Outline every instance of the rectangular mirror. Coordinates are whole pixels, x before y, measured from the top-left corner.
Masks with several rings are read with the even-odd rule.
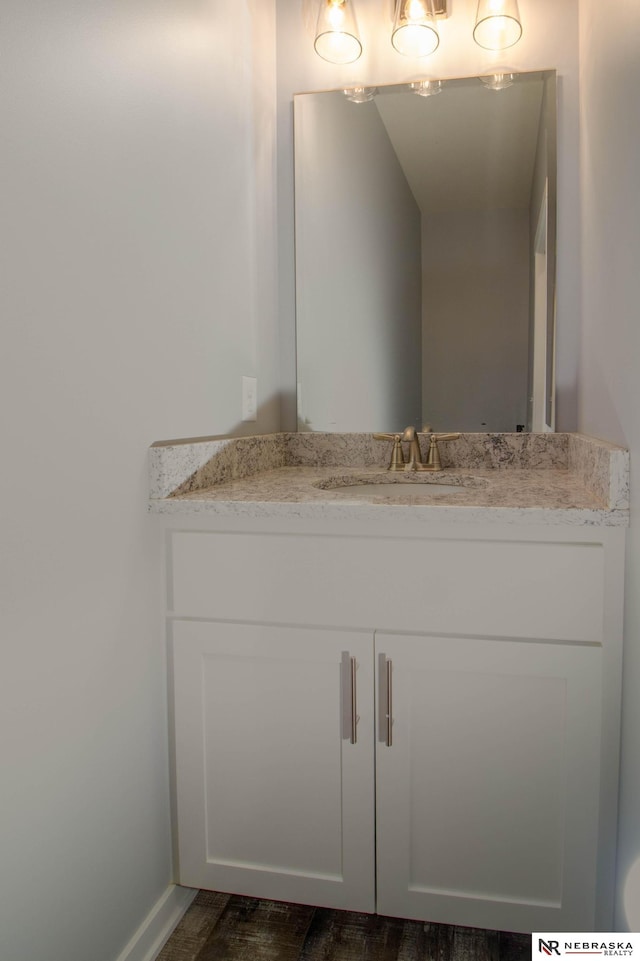
[[[372,99],[355,103],[342,91],[302,94],[294,97],[298,430],[339,431],[398,431],[410,424],[446,431],[493,432],[554,429],[554,339],[556,223],[556,71],[507,75],[492,88],[485,77],[443,81],[437,90],[405,84],[374,88]]]

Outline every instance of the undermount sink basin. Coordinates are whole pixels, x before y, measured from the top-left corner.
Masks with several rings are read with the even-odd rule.
[[[427,496],[434,497],[458,493],[464,491],[464,485],[459,484],[406,482],[399,481],[395,482],[371,483],[358,483],[332,488],[332,493],[350,495],[372,495],[388,497],[414,498],[418,496],[422,497]]]
[[[314,485],[318,488],[346,498],[381,497],[397,500],[435,500],[443,496],[460,494],[470,487],[485,487],[487,482],[478,478],[456,475],[450,476],[428,473],[401,473],[391,474],[386,472],[375,474],[349,474],[335,475],[318,482]]]

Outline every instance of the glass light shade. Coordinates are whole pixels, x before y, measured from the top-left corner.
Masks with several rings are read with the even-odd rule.
[[[360,86],[352,88],[344,89],[343,92],[348,100],[354,103],[363,103],[372,101],[377,93],[377,87],[369,87]]]
[[[423,97],[433,96],[439,94],[442,90],[442,81],[438,80],[425,80],[413,82],[410,85],[411,90],[416,94]]]
[[[362,52],[362,45],[360,41],[353,6],[350,0],[320,0],[320,4],[314,46],[317,54],[326,61],[337,64],[344,64],[353,62],[359,58]]]
[[[392,44],[399,53],[409,57],[420,58],[432,54],[437,48],[439,44],[439,36],[437,31],[435,14],[432,0],[397,0],[392,37]]]
[[[497,72],[489,75],[480,77],[480,79],[487,89],[498,91],[505,89],[513,85],[514,81],[514,74],[509,72]]]
[[[509,48],[518,42],[522,34],[522,29],[517,0],[479,0],[473,37],[476,43],[483,48],[491,50],[501,50]]]

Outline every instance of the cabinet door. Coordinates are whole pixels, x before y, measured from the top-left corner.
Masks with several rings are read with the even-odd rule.
[[[377,634],[379,709],[377,756],[377,828],[378,912],[388,915],[508,930],[593,930],[598,819],[601,688],[601,650],[596,646],[484,640],[464,638],[425,638]],[[390,677],[392,725],[389,739],[386,725],[387,673]]]
[[[374,911],[374,806],[373,639],[371,634],[212,622],[176,621],[173,628],[174,686],[179,877],[182,884],[254,896],[364,911]],[[358,723],[352,732],[352,657]]]

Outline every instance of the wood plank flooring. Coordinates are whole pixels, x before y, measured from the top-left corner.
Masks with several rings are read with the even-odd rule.
[[[530,961],[531,938],[527,935],[427,923],[250,898],[205,891],[200,891],[160,954],[157,961]]]

